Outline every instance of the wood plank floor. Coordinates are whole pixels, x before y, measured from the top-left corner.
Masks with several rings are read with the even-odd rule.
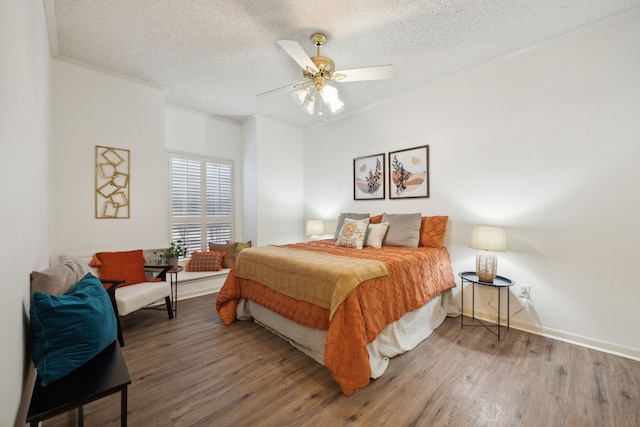
[[[412,351],[393,359],[384,375],[349,397],[344,396],[326,369],[275,335],[250,321],[236,322],[229,326],[222,325],[214,309],[215,294],[180,302],[178,317],[170,321],[163,311],[141,310],[122,318],[126,345],[123,349],[132,378],[128,400],[129,426],[640,426],[640,363],[615,356],[515,330],[504,331],[500,342],[485,328],[460,328],[460,318],[447,319],[431,336]],[[119,395],[104,398],[85,407],[85,426],[119,426]],[[75,413],[71,412],[46,421],[45,426],[76,426]]]

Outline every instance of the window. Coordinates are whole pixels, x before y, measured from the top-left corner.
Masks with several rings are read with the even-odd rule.
[[[208,249],[208,242],[224,243],[228,240],[232,240],[233,219],[232,180],[232,171],[233,165],[231,161],[172,153],[170,154],[171,228],[172,241],[182,240],[187,246],[190,252],[194,250],[202,251]]]

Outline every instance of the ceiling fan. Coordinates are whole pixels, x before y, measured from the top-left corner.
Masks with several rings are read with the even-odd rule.
[[[326,42],[326,36],[321,33],[316,33],[310,38],[317,50],[316,56],[309,57],[299,43],[293,40],[281,40],[277,42],[284,51],[301,66],[305,80],[280,88],[259,94],[258,96],[289,89],[294,89],[293,96],[295,102],[306,112],[311,115],[315,114],[322,115],[328,112],[337,113],[344,105],[339,99],[336,87],[328,83],[332,81],[343,83],[361,81],[389,79],[393,78],[393,65],[385,65],[335,71],[335,64],[330,58],[321,55],[320,49]],[[318,94],[323,102],[315,102]]]

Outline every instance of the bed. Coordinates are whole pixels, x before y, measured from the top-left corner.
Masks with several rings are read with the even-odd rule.
[[[253,318],[257,322],[281,336],[326,367],[345,395],[350,395],[384,373],[391,358],[413,348],[428,336],[446,317],[460,314],[451,294],[451,289],[456,286],[447,249],[441,245],[410,247],[385,245],[356,248],[339,245],[339,239],[326,239],[318,241],[277,246],[269,246],[246,249],[239,254],[217,298],[216,308],[224,324]]]

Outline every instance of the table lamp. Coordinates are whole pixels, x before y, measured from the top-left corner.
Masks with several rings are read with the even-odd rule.
[[[476,273],[480,281],[485,282],[492,283],[496,275],[497,267],[497,257],[492,251],[506,251],[506,230],[502,227],[486,226],[476,225],[473,229],[469,247],[481,250],[476,257]]]
[[[306,225],[306,235],[311,236],[310,239],[312,241],[319,240],[319,236],[324,234],[324,220],[307,220]]]

